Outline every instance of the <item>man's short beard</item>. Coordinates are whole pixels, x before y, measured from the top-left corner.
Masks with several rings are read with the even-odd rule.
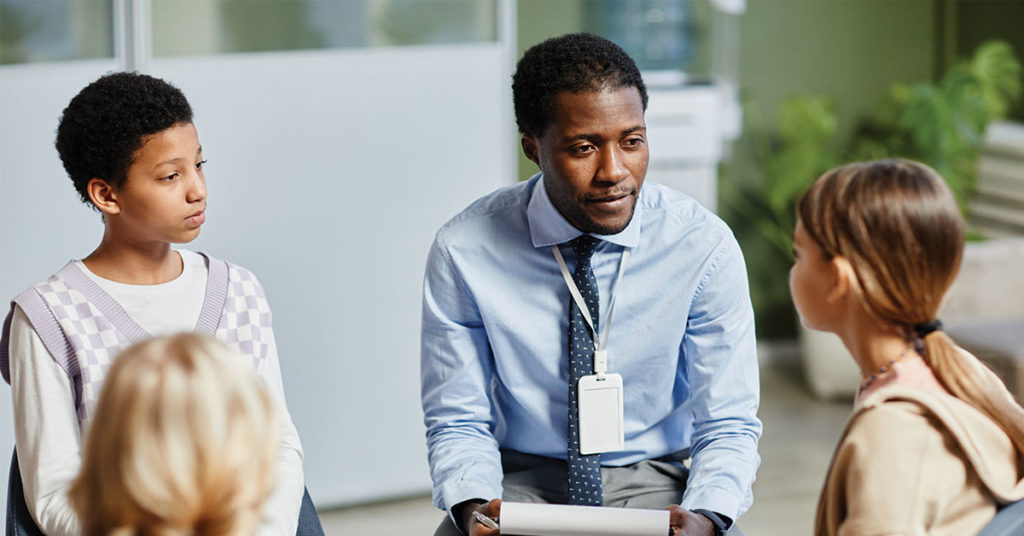
[[[571,214],[562,214],[572,225],[585,233],[601,235],[612,235],[620,233],[628,226],[635,214],[637,198],[634,195],[629,216],[621,225],[613,226],[602,225],[592,219],[588,213],[576,202],[571,205]]]

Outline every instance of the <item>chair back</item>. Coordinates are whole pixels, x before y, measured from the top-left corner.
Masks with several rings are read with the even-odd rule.
[[[314,505],[309,494],[308,489],[306,489],[302,500],[297,529],[297,536],[325,536],[324,530]]]

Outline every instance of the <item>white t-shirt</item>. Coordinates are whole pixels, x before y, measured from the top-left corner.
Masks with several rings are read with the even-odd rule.
[[[10,369],[16,443],[26,503],[40,529],[49,536],[80,536],[79,522],[66,496],[71,482],[78,474],[81,462],[82,436],[75,407],[74,392],[67,374],[50,354],[20,307],[15,307],[10,334]],[[118,302],[131,318],[153,336],[194,331],[205,299],[208,271],[204,257],[191,251],[178,250],[183,262],[183,273],[170,282],[156,285],[129,285],[104,279],[90,272],[81,261],[74,261],[82,271]],[[275,341],[271,340],[267,357],[257,374],[277,403],[281,423],[275,489],[265,508],[265,520],[259,535],[293,536],[296,532],[298,515],[304,490],[301,443],[286,406]]]
[[[124,309],[133,320],[153,336],[160,336],[194,331],[205,299],[208,271],[204,257],[194,252],[182,250],[179,253],[183,262],[183,271],[177,278],[165,283],[154,285],[134,285],[121,283],[102,278],[90,271],[81,260],[73,261],[83,272]]]

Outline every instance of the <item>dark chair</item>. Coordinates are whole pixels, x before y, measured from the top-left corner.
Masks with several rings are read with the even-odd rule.
[[[325,536],[319,517],[309,494],[308,489],[305,489],[298,521],[297,531],[296,536]]]
[[[978,536],[1019,536],[1024,535],[1024,499],[1005,506],[998,511],[994,519],[987,524],[978,534]]]
[[[37,526],[31,516],[24,498],[24,491],[17,456],[16,449],[12,457],[9,478],[7,505],[7,521],[6,536],[45,536]],[[324,532],[319,518],[308,491],[304,490],[296,536],[324,536]]]

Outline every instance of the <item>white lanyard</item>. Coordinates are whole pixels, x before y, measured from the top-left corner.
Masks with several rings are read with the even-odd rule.
[[[611,298],[608,313],[604,321],[604,328],[600,338],[596,330],[588,307],[572,277],[566,265],[563,257],[557,245],[552,245],[551,250],[559,266],[568,288],[585,321],[589,327],[593,337],[595,350],[594,359],[594,370],[599,379],[604,379],[607,368],[607,341],[614,309],[617,290],[623,276],[627,259],[629,255],[629,248],[624,248],[620,260],[617,278],[614,286],[611,290]]]

